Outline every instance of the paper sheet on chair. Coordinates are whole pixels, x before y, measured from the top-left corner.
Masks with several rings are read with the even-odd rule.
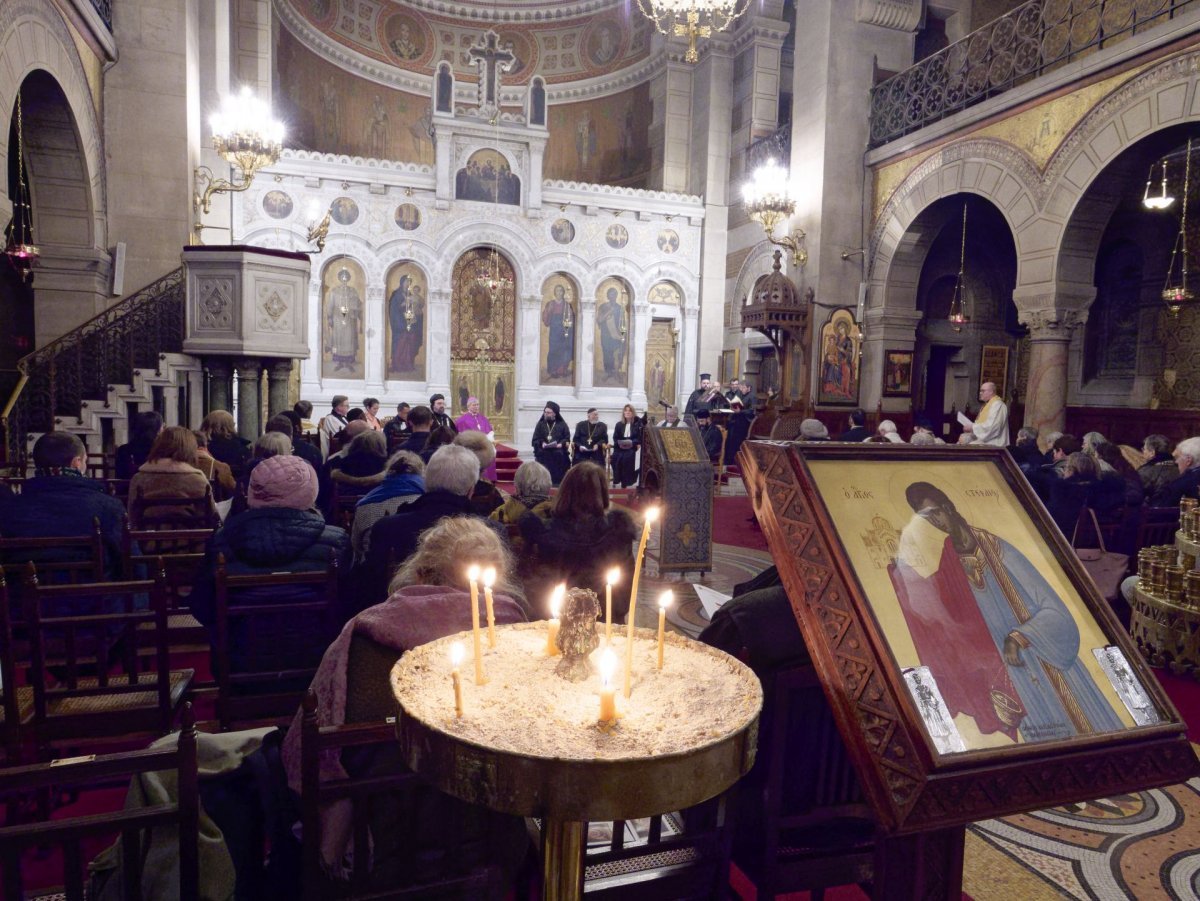
[[[693,584],[693,588],[702,605],[706,618],[710,620],[720,607],[732,598],[732,597],[701,585]]]

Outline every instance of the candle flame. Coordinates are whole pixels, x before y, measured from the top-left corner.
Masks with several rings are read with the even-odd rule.
[[[671,606],[673,602],[673,590],[665,590],[659,597],[659,602],[660,609],[664,610]]]
[[[451,645],[450,652],[450,656],[453,668],[458,669],[465,657],[465,649],[462,642],[455,642]]]
[[[599,659],[598,664],[604,688],[608,689],[618,664],[618,660],[616,655],[611,648],[606,648],[602,653]]]
[[[467,574],[468,580],[473,582],[478,580],[480,576],[480,567],[473,563],[469,568]]]
[[[550,606],[551,618],[557,619],[566,593],[566,587],[565,583],[561,583],[553,589],[550,601]]]
[[[652,523],[657,520],[660,514],[660,507],[650,507],[645,511],[644,516],[645,520]]]
[[[493,567],[489,566],[482,572],[482,580],[485,587],[490,588],[495,584],[497,576],[496,569]]]
[[[620,580],[621,572],[619,568],[615,567],[608,570],[606,574],[606,581],[609,586],[617,584]]]

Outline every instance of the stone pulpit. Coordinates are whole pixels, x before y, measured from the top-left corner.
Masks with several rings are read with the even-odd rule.
[[[264,367],[268,374],[268,416],[288,409],[288,386],[294,360],[308,358],[310,351],[308,336],[308,298],[311,266],[308,254],[237,245],[227,246],[190,246],[183,250],[182,260],[186,275],[186,324],[183,352],[201,357],[211,378],[207,409],[232,409],[231,377],[235,370],[238,375],[238,433],[253,440],[261,431],[261,375]]]

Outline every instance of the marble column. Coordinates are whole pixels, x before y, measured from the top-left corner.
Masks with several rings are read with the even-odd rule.
[[[209,374],[208,406],[205,413],[215,410],[222,410],[229,411],[232,407],[232,367],[230,362],[227,358],[217,357],[210,357],[205,360],[204,364]]]
[[[1038,310],[1020,313],[1020,321],[1028,326],[1031,343],[1028,380],[1026,388],[1024,425],[1037,428],[1040,434],[1064,430],[1067,401],[1067,381],[1069,346],[1074,329],[1086,321],[1087,311]]]
[[[293,366],[293,360],[271,360],[267,365],[268,381],[268,417],[273,417],[292,408],[288,400],[289,387]]]
[[[237,361],[236,366],[238,378],[238,433],[242,437],[254,442],[261,432],[261,382],[262,362],[256,359],[243,359]]]

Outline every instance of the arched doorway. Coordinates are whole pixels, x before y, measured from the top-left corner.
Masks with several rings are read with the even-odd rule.
[[[928,250],[921,265],[916,294],[916,308],[922,315],[916,331],[913,366],[913,411],[931,420],[937,433],[942,434],[944,425],[954,430],[954,413],[977,408],[979,385],[992,380],[1006,401],[1013,402],[1017,365],[1017,313],[1012,297],[1016,281],[1017,263],[1015,244],[1003,214],[990,201],[973,194],[961,194],[936,201],[913,222],[928,238]],[[967,322],[956,329],[948,317],[961,264],[963,273],[963,304]],[[965,252],[963,221],[964,205],[966,209]]]
[[[495,248],[486,246],[469,249],[455,263],[452,276],[451,323],[451,395],[449,402],[455,416],[465,413],[466,399],[472,395],[479,399],[482,412],[492,424],[496,440],[512,441],[515,434],[515,413],[516,331],[517,315],[515,270],[510,260]]]
[[[35,345],[40,347],[102,311],[111,295],[110,261],[107,251],[97,248],[97,211],[93,209],[93,189],[78,124],[67,97],[58,81],[45,70],[35,70],[26,77],[20,88],[23,125],[23,160],[30,193],[34,239],[42,254],[34,274],[32,291],[37,315],[31,326]],[[16,103],[10,113],[9,147],[16,151]],[[8,153],[11,198],[15,187],[16,152]]]

